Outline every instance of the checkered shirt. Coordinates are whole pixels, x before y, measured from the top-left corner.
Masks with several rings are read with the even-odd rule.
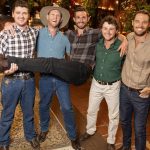
[[[78,36],[76,31],[69,30],[65,32],[71,44],[71,59],[72,61],[76,61],[87,64],[91,66],[94,66],[95,62],[95,57],[96,45],[98,41],[101,36],[100,30],[98,29],[87,28],[81,36]]]
[[[6,56],[12,56],[24,58],[32,58],[33,56],[36,44],[36,40],[38,32],[36,29],[29,27],[27,27],[27,29],[23,31],[19,29],[16,26],[15,31],[16,32],[14,36],[9,33],[5,31],[0,32],[0,54],[4,54]]]

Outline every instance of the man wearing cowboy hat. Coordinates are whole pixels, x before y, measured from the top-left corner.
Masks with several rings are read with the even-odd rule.
[[[77,139],[76,127],[75,122],[74,114],[71,102],[69,88],[69,84],[65,81],[51,74],[49,74],[41,73],[41,77],[39,82],[40,102],[39,110],[40,112],[40,124],[41,132],[39,136],[39,140],[40,142],[44,142],[49,129],[50,115],[49,109],[52,99],[53,94],[56,94],[58,98],[63,115],[64,119],[64,121],[68,136],[71,141],[72,147],[77,150],[81,149],[80,148],[80,145]],[[51,58],[51,57],[60,59],[64,59],[65,58],[65,54],[70,55],[70,43],[66,36],[62,34],[63,33],[58,30],[62,28],[67,25],[67,24],[69,20],[70,16],[69,12],[65,9],[60,7],[46,6],[41,9],[40,13],[40,17],[42,22],[45,26],[44,28],[39,31],[39,36],[37,41],[37,45],[38,57]]]

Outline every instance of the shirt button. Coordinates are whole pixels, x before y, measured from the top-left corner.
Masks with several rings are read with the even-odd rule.
[[[103,67],[100,68],[103,69]]]
[[[107,52],[104,53],[107,54]]]
[[[102,76],[102,74],[99,75]]]

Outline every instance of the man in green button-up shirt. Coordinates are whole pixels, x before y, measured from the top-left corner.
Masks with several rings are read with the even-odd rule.
[[[106,16],[103,20],[101,24],[101,29],[103,37],[98,43],[96,49],[96,63],[94,71],[94,74],[91,86],[89,97],[89,105],[88,109],[87,120],[86,133],[82,135],[80,139],[84,140],[90,137],[94,134],[96,130],[96,126],[97,114],[99,110],[99,106],[104,97],[105,98],[108,106],[109,118],[109,122],[107,143],[107,149],[110,150],[114,150],[115,148],[115,140],[116,132],[118,127],[119,119],[119,99],[120,85],[121,71],[123,59],[123,57],[120,57],[120,52],[119,54],[118,47],[120,46],[121,42],[117,37],[119,26],[117,21],[114,17],[110,16]]]
[[[105,44],[104,46],[105,40],[101,38],[97,45],[96,50],[96,65],[94,71],[94,78],[98,81],[109,82],[113,82],[119,80],[120,80],[121,75],[120,73],[121,71],[122,57],[120,57],[120,53],[117,50],[121,42],[119,39],[115,39],[114,43],[111,44],[109,48],[106,48]]]

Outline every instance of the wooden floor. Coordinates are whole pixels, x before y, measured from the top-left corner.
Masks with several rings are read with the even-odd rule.
[[[107,150],[106,146],[106,142],[104,138],[98,133],[96,133],[96,134],[86,141],[81,143],[81,145],[83,149],[84,150]],[[79,110],[75,107],[74,106],[75,116],[76,114],[76,119],[77,127],[78,135],[81,135],[85,130],[86,120],[85,116],[83,116]],[[58,107],[59,105],[57,100],[55,99],[57,98],[53,98],[56,100],[54,100],[52,105],[52,109],[59,120],[63,125],[63,119],[62,114]]]
[[[91,82],[89,81],[83,85],[79,87],[71,86],[71,93],[73,104],[84,117],[85,119],[86,117],[88,105],[88,98]],[[106,143],[107,136],[108,122],[108,112],[107,105],[105,101],[105,100],[101,103],[100,110],[98,115],[97,124],[97,134],[101,135],[103,138]],[[116,139],[116,146],[117,148],[121,146],[122,144],[122,134],[120,124],[119,126]],[[147,129],[147,150],[150,150],[150,115],[148,116]],[[134,150],[134,136],[133,134],[132,141],[132,149]],[[84,127],[85,129],[85,126]]]
[[[71,94],[73,106],[74,106],[77,120],[76,119],[79,134],[81,134],[85,132],[86,121],[86,117],[88,105],[88,98],[91,81],[89,81],[84,84],[85,85],[77,86],[71,86]],[[104,101],[101,103],[100,110],[98,115],[97,124],[97,131],[95,135],[85,142],[81,143],[83,147],[87,150],[105,150],[106,148],[107,131],[108,125],[108,111],[107,106],[104,99]],[[122,134],[120,126],[119,126],[117,134],[116,143],[116,148],[120,147],[122,144]],[[148,118],[147,129],[147,150],[150,150],[150,114]],[[132,138],[132,150],[134,150],[134,135]],[[56,112],[60,115],[58,116],[61,116],[60,112]],[[55,105],[55,107],[53,106],[54,108],[58,105]],[[55,111],[57,110],[56,108]]]

